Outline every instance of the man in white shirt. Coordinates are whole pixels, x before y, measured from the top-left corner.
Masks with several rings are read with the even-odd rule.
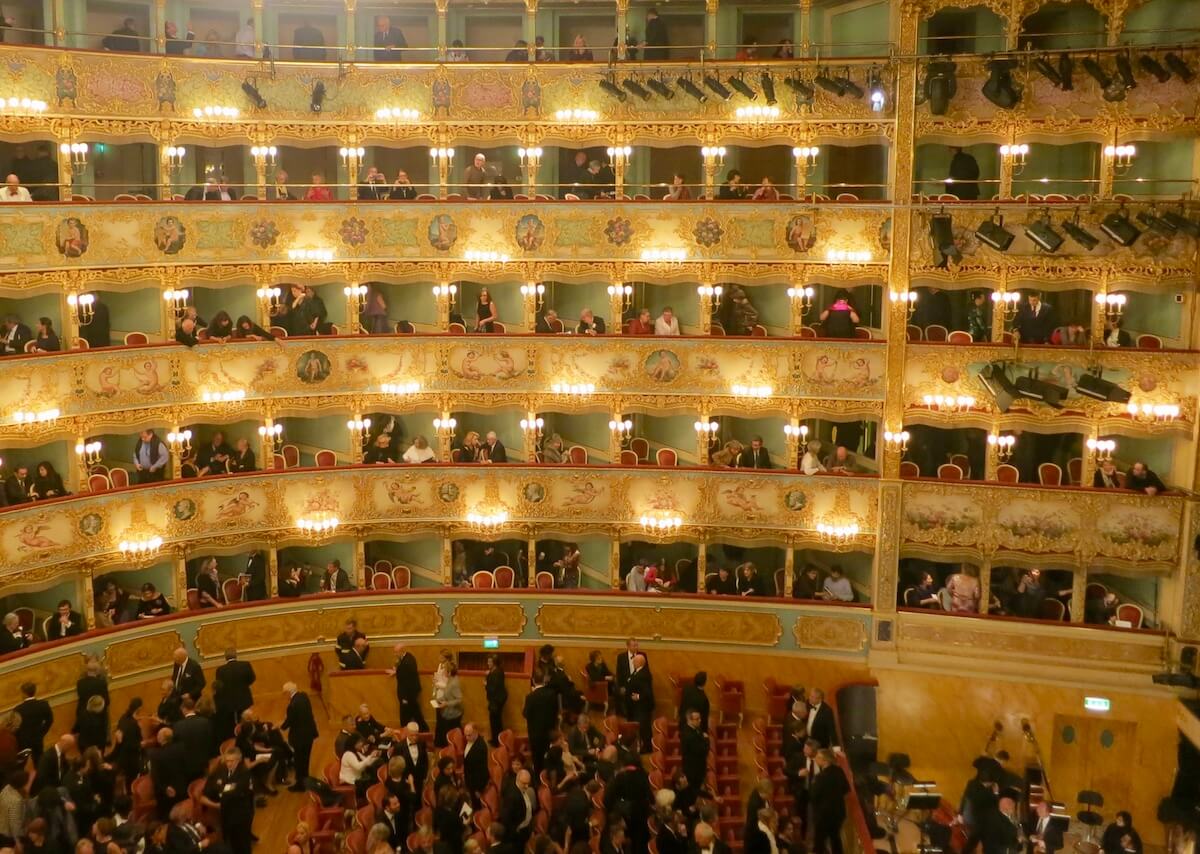
[[[27,188],[20,186],[20,181],[17,175],[13,174],[9,174],[6,178],[5,185],[0,191],[0,202],[31,202],[32,200],[29,190]]]
[[[663,309],[662,314],[655,320],[655,334],[661,336],[678,336],[681,334],[678,320],[674,315],[672,306],[668,306]]]
[[[403,457],[404,462],[409,463],[424,463],[428,461],[436,459],[436,454],[430,447],[424,436],[419,435],[414,438],[412,445],[404,452]]]
[[[647,585],[645,577],[645,566],[640,562],[633,566],[627,576],[626,583],[627,592],[647,592]]]
[[[236,42],[235,51],[235,57],[251,58],[255,58],[255,47],[256,39],[253,18],[249,18],[246,22],[238,31],[235,38]]]
[[[822,598],[827,600],[849,602],[854,601],[854,595],[852,587],[849,581],[842,573],[840,566],[834,564],[830,570],[830,574],[824,581]]]

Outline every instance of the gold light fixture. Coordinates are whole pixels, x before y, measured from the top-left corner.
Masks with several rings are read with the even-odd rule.
[[[485,250],[469,249],[464,254],[464,259],[467,263],[487,265],[490,264],[504,264],[511,260],[509,255],[505,253],[489,250]]]
[[[333,534],[340,525],[340,520],[332,511],[320,510],[301,517],[296,521],[297,528],[310,539],[317,540]]]
[[[809,175],[814,171],[820,150],[818,146],[799,146],[793,147],[792,152],[798,174],[805,177]]]
[[[738,397],[758,399],[766,399],[771,397],[773,393],[772,387],[767,385],[751,385],[735,384],[731,386],[731,392],[734,396]]]
[[[596,123],[599,119],[599,114],[597,111],[588,109],[561,109],[555,112],[555,120],[560,123],[575,123],[579,124],[590,123]]]
[[[621,299],[622,313],[632,307],[633,301],[633,287],[629,285],[614,284],[607,287],[607,292],[611,300],[619,296]]]
[[[73,171],[81,169],[86,166],[89,147],[87,143],[77,142],[68,143],[64,142],[59,145],[60,153],[69,160],[67,161],[71,166]]]
[[[23,410],[19,410],[13,413],[12,417],[14,422],[20,424],[46,423],[55,421],[60,417],[61,413],[59,408],[55,407],[36,411]]]
[[[455,437],[455,432],[457,424],[457,420],[449,416],[442,418],[434,418],[433,423],[434,431],[440,439],[451,440]]]
[[[1021,174],[1026,164],[1026,159],[1030,149],[1029,144],[1007,144],[1001,145],[999,149],[1002,163],[1007,165],[1011,168],[1013,176]]]
[[[683,248],[674,248],[651,248],[642,250],[640,258],[642,262],[654,264],[679,264],[687,259],[687,250]]]
[[[520,293],[525,299],[534,301],[535,311],[540,309],[544,306],[545,287],[543,284],[531,282],[520,287]]]
[[[821,521],[817,526],[818,535],[822,540],[835,546],[845,546],[852,542],[858,535],[860,530],[857,523],[839,524],[829,524]]]
[[[39,115],[47,109],[47,102],[42,100],[10,96],[6,99],[0,98],[0,115]]]
[[[75,452],[81,464],[85,466],[91,466],[100,463],[102,459],[102,444],[99,440],[90,442],[78,442],[75,446]]]
[[[186,456],[190,452],[191,448],[192,431],[188,428],[177,432],[173,431],[167,434],[167,443],[172,452],[182,456]]]
[[[533,171],[538,169],[543,155],[543,148],[535,146],[527,148],[523,147],[518,148],[517,152],[521,167]]]
[[[1017,311],[1020,299],[1020,293],[1000,290],[992,291],[991,298],[996,311],[1001,311],[1004,321],[1011,320],[1015,315]]]
[[[289,260],[295,262],[318,263],[328,263],[332,261],[334,257],[334,253],[332,249],[326,248],[295,248],[288,250],[288,256]]]
[[[1124,294],[1097,293],[1094,301],[1100,306],[1105,317],[1110,320],[1114,320],[1122,316],[1127,299]]]
[[[452,147],[436,147],[430,149],[430,154],[436,166],[448,166],[452,163],[456,150]]]
[[[944,395],[940,394],[934,395],[926,394],[923,398],[924,405],[931,410],[958,412],[967,411],[973,408],[977,402],[973,396],[957,395]]]
[[[759,122],[769,121],[778,119],[781,113],[779,106],[751,105],[738,107],[735,112],[735,116],[738,121]]]
[[[614,169],[623,168],[630,163],[633,151],[631,146],[626,145],[624,146],[614,146],[606,148],[606,153],[611,160]]]
[[[895,431],[885,430],[883,435],[885,446],[887,450],[904,454],[907,450],[910,437],[910,433],[905,430]]]
[[[718,169],[723,167],[727,151],[726,147],[722,146],[703,146],[701,149],[701,154],[707,168],[712,169]]]
[[[372,422],[370,418],[352,418],[345,423],[349,432],[350,432],[352,441],[356,439],[363,444],[367,442]]]
[[[376,110],[375,115],[376,122],[388,122],[396,124],[410,124],[419,121],[421,115],[418,110],[410,108],[388,107],[381,107]]]
[[[642,528],[645,532],[661,536],[678,532],[683,524],[683,519],[673,511],[667,510],[653,510],[641,516],[639,521]]]
[[[987,441],[990,447],[994,448],[998,459],[1002,462],[1004,462],[1011,458],[1015,447],[1016,437],[1010,434],[1002,435],[996,433],[992,433],[987,436]]]
[[[832,249],[826,252],[826,261],[832,263],[843,264],[847,263],[854,264],[863,264],[870,263],[873,257],[871,252],[860,250],[846,250]]]
[[[265,424],[258,427],[258,433],[261,440],[271,442],[272,453],[277,453],[281,450],[283,443],[282,435],[283,425],[269,420]]]
[[[1111,460],[1116,447],[1116,443],[1113,439],[1105,440],[1094,438],[1089,438],[1086,442],[1086,447],[1097,463],[1104,462]]]
[[[411,381],[406,383],[385,383],[381,384],[380,389],[382,393],[397,396],[406,396],[415,394],[419,392],[421,388],[421,384],[415,381]]]
[[[543,435],[544,419],[536,415],[536,413],[530,412],[526,418],[521,419],[520,424],[521,429],[525,436],[526,440],[535,442],[541,439]]]
[[[277,147],[273,145],[256,145],[251,147],[250,152],[257,168],[273,168],[276,164],[276,159],[278,151]]]
[[[1139,404],[1131,401],[1125,409],[1133,420],[1141,422],[1154,423],[1168,423],[1177,419],[1180,413],[1180,406],[1173,404],[1157,404],[1145,403]]]
[[[273,314],[279,307],[282,294],[282,289],[278,287],[268,287],[256,289],[256,296],[262,306],[264,312],[268,315]]]
[[[194,118],[198,120],[213,121],[234,121],[239,117],[240,111],[237,107],[217,105],[205,105],[207,106],[194,108],[192,112]]]
[[[1105,160],[1111,164],[1114,174],[1123,176],[1131,167],[1132,161],[1136,154],[1136,147],[1131,144],[1120,144],[1116,145],[1107,145],[1103,151]]]
[[[351,310],[353,314],[361,314],[365,309],[368,290],[366,285],[356,284],[358,285],[349,285],[343,288],[343,292],[348,301],[348,306]]]
[[[900,303],[904,303],[906,310],[906,317],[911,318],[914,312],[918,294],[914,291],[910,290],[903,292],[893,291],[888,292],[890,300],[893,304]]]
[[[508,522],[509,516],[507,511],[503,509],[483,512],[473,512],[467,515],[466,522],[472,529],[484,533],[494,533],[504,526]]]
[[[594,383],[553,383],[550,390],[557,395],[579,398],[590,396],[595,392],[596,387]]]
[[[617,435],[623,443],[631,436],[633,425],[632,420],[626,419],[622,420],[620,414],[616,414],[613,419],[608,422],[610,433]]]
[[[246,399],[246,393],[245,389],[232,389],[223,391],[203,391],[201,397],[202,402],[213,404],[228,403],[240,401]]]
[[[186,310],[190,293],[189,289],[168,289],[163,292],[163,299],[178,321],[181,318]]]
[[[432,289],[434,295],[439,304],[444,302],[449,306],[455,305],[458,287],[456,285],[444,283],[439,285],[434,285]]]
[[[91,323],[94,317],[94,310],[95,296],[91,294],[78,295],[71,292],[66,299],[69,309],[75,322],[79,326],[85,326]]]
[[[805,425],[798,425],[784,424],[783,430],[788,440],[795,440],[800,453],[802,453],[806,450],[808,442],[807,437],[810,429]]]
[[[793,310],[798,312],[802,317],[812,309],[815,292],[814,288],[810,286],[797,286],[788,288],[786,293],[792,304]]]
[[[364,159],[366,152],[365,148],[360,146],[339,147],[339,155],[343,165],[353,170],[356,169],[357,165]]]
[[[169,171],[174,172],[181,168],[186,154],[186,148],[182,146],[169,145],[163,150],[164,162]]]
[[[137,533],[126,539],[121,540],[118,547],[123,557],[127,560],[141,564],[149,563],[160,550],[164,542],[162,536]]]

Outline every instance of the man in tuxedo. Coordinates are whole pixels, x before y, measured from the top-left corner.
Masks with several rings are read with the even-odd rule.
[[[181,743],[175,740],[173,730],[165,726],[156,733],[157,747],[151,748],[148,752],[150,775],[154,787],[157,812],[160,820],[167,820],[173,806],[187,797],[187,789],[191,779],[187,772],[188,766],[187,748]]]
[[[805,700],[793,699],[790,712],[783,722],[782,739],[782,751],[785,758],[789,757],[803,749],[808,736],[808,717]]]
[[[346,649],[338,647],[335,650],[341,669],[346,670],[365,670],[367,665],[365,661],[369,646],[365,637],[361,637],[354,641],[352,648]]]
[[[208,778],[201,801],[209,806],[219,809],[222,838],[233,854],[251,854],[253,839],[252,829],[255,806],[255,795],[250,771],[246,766],[241,751],[235,747],[227,750],[223,755],[223,767],[219,768]]]
[[[493,430],[487,433],[483,452],[485,461],[491,463],[508,463],[505,446],[499,440],[497,435]]]
[[[819,770],[810,790],[810,800],[814,829],[813,854],[842,854],[841,829],[845,819],[845,797],[850,790],[844,771],[836,764],[831,750],[823,748],[816,753],[816,764]]]
[[[475,724],[468,722],[463,729],[465,743],[462,761],[464,782],[469,793],[475,797],[480,796],[487,787],[490,781],[488,758],[488,750],[486,741],[479,736],[478,730]]]
[[[26,682],[21,685],[21,692],[24,699],[13,709],[20,719],[20,723],[16,731],[17,744],[20,750],[29,750],[34,767],[36,768],[44,752],[44,741],[53,724],[53,714],[50,704],[46,701],[36,697],[37,687],[34,682]]]
[[[198,700],[206,684],[206,678],[199,663],[190,658],[185,648],[179,647],[173,653],[174,664],[171,679],[175,693],[181,697],[185,695],[191,696],[193,700]]]
[[[636,638],[630,637],[627,641],[624,653],[618,656],[616,662],[616,674],[614,682],[616,693],[616,703],[617,711],[626,717],[630,717],[627,698],[627,684],[633,668],[633,660],[639,653],[639,644]]]
[[[1038,803],[1035,808],[1035,815],[1026,823],[1027,849],[1028,854],[1037,854],[1042,851],[1046,854],[1054,854],[1063,847],[1063,835],[1061,827],[1051,820],[1051,804],[1044,800]]]
[[[48,622],[46,630],[47,640],[56,640],[81,634],[84,630],[83,618],[79,613],[74,611],[69,600],[63,599],[58,603],[55,616]]]
[[[718,838],[712,826],[705,822],[698,822],[693,831],[693,843],[689,848],[689,854],[730,854],[730,849],[728,845]]]
[[[207,768],[209,760],[217,754],[212,723],[207,717],[197,714],[194,700],[189,696],[184,696],[181,702],[182,718],[173,725],[173,740],[182,745],[185,751],[184,761],[187,778],[191,780],[203,776]]]
[[[737,458],[736,463],[736,468],[767,469],[772,468],[768,452],[764,445],[761,436],[754,436],[749,447],[744,448]]]
[[[837,744],[836,727],[832,710],[824,701],[823,689],[815,688],[809,694],[810,705],[807,723],[807,729],[809,737],[815,739],[823,749]]]
[[[60,736],[53,746],[42,754],[37,764],[35,777],[30,787],[30,796],[35,797],[45,787],[59,787],[63,785],[69,769],[71,759],[76,751],[76,742],[73,735],[65,734]]]
[[[1048,344],[1058,323],[1054,307],[1043,302],[1039,293],[1030,292],[1026,302],[1018,311],[1014,326],[1018,333],[1021,344]]]
[[[376,823],[384,824],[388,829],[388,843],[398,851],[402,850],[402,846],[408,836],[407,818],[399,797],[396,793],[389,793],[384,801],[383,809],[376,812]]]
[[[249,556],[245,572],[248,578],[245,594],[245,601],[259,601],[264,600],[268,597],[267,582],[268,559],[266,553],[262,551],[255,551]]]
[[[215,735],[218,744],[233,736],[233,732],[244,711],[253,705],[251,686],[255,681],[256,675],[251,664],[238,660],[236,648],[227,648],[224,655],[226,662],[216,669],[213,688],[214,702],[217,710]]]
[[[1016,790],[1005,789],[1000,792],[998,800],[985,807],[976,817],[975,827],[962,848],[963,854],[972,854],[981,842],[983,854],[1012,854],[1019,849],[1019,821],[1015,802],[1019,794]]]
[[[420,732],[429,731],[420,706],[421,684],[416,660],[412,653],[406,650],[403,644],[397,643],[394,647],[396,662],[387,672],[389,676],[394,676],[396,680],[396,691],[399,704],[399,718],[401,726],[406,726],[411,722],[415,722]]]
[[[19,617],[14,613],[7,613],[4,618],[3,630],[0,630],[0,655],[16,652],[29,647],[32,642],[32,635],[24,630],[20,623]]]
[[[696,710],[700,716],[700,727],[702,732],[707,735],[709,731],[709,724],[710,704],[705,692],[705,688],[707,681],[707,672],[699,671],[693,678],[692,682],[685,684],[681,690],[679,708],[679,727],[682,731],[687,723],[688,710]]]
[[[5,481],[4,486],[5,498],[7,505],[12,506],[30,502],[32,500],[29,493],[32,485],[28,467],[24,465],[18,465]]]
[[[794,802],[793,815],[799,818],[804,836],[806,836],[809,825],[809,814],[810,792],[819,771],[816,762],[816,756],[821,747],[815,739],[810,738],[804,741],[802,749],[790,755],[785,765],[785,773]]]
[[[425,742],[420,739],[419,734],[421,730],[414,720],[406,724],[405,742],[394,751],[406,760],[407,771],[411,778],[411,787],[413,792],[418,793],[423,791],[429,768],[429,759]]]
[[[683,771],[688,781],[689,787],[694,793],[705,784],[707,761],[710,750],[709,736],[703,731],[700,713],[695,708],[689,708],[686,714],[686,725],[680,731],[680,747]]]
[[[655,705],[652,678],[644,657],[640,654],[634,657],[633,668],[628,678],[627,688],[629,712],[628,717],[639,723],[640,750],[643,754],[651,752],[652,720]]]
[[[499,821],[495,820],[489,826],[486,835],[488,844],[485,854],[519,854],[518,848],[506,841],[507,829]]]
[[[536,773],[541,773],[550,743],[551,732],[557,728],[559,720],[559,696],[550,685],[551,673],[543,671],[540,682],[526,696],[523,708],[523,715],[526,721],[532,764]]]
[[[538,801],[531,782],[532,778],[529,770],[523,769],[516,774],[516,784],[504,795],[500,809],[500,821],[507,830],[505,840],[523,851],[532,833],[533,827],[533,820],[538,808]]]
[[[310,700],[304,692],[299,691],[295,682],[287,682],[282,689],[289,698],[285,718],[280,728],[287,732],[288,743],[293,750],[296,778],[288,790],[296,792],[304,791],[304,784],[309,775],[312,747],[318,736],[318,731]]]

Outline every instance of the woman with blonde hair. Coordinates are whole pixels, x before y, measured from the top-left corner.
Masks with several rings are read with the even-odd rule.
[[[459,449],[460,455],[458,462],[463,463],[476,463],[481,461],[482,456],[482,445],[480,439],[480,435],[477,431],[471,430],[464,437],[463,442]]]
[[[444,747],[448,745],[447,735],[450,730],[459,727],[463,714],[463,696],[456,663],[445,659],[439,665],[439,671],[444,674],[439,688],[439,681],[435,673],[435,691],[432,703],[436,711],[435,746]]]
[[[724,444],[723,448],[712,455],[711,461],[712,465],[728,468],[733,468],[744,447],[741,442],[735,439],[731,439]]]

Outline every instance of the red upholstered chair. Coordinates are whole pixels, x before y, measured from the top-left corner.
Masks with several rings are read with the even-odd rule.
[[[281,454],[277,453],[273,455],[273,464],[275,469],[282,470],[288,468],[286,458]]]
[[[104,492],[109,490],[111,486],[110,480],[105,474],[91,474],[88,479],[88,491],[93,493]]]
[[[300,464],[300,452],[298,446],[291,444],[285,444],[282,449],[282,453],[287,468],[297,468]]]
[[[803,338],[815,339],[819,337],[817,331],[811,326],[802,326],[800,330],[800,337]]]
[[[540,589],[553,589],[555,585],[555,580],[552,573],[545,571],[540,571],[536,573],[535,579],[536,587]]]
[[[409,568],[405,566],[395,566],[392,571],[392,575],[393,585],[395,589],[408,589],[411,585],[411,572]]]
[[[495,587],[505,589],[513,589],[515,580],[515,573],[511,566],[504,565],[496,568],[494,575]]]
[[[315,464],[319,467],[331,467],[335,466],[337,462],[336,453],[331,450],[322,449],[318,451],[315,456]]]
[[[568,459],[571,464],[578,465],[586,465],[588,462],[588,453],[586,449],[581,446],[575,445],[568,448]]]
[[[126,346],[134,346],[147,345],[149,342],[148,336],[142,332],[128,332],[123,339]]]
[[[479,589],[490,589],[496,586],[494,575],[490,572],[485,570],[481,570],[474,573],[471,578],[472,587]]]
[[[910,324],[906,326],[906,337],[909,342],[919,342],[923,340],[924,336],[924,331],[921,327]]]
[[[643,437],[635,437],[630,440],[630,448],[637,456],[642,463],[648,463],[649,459],[649,441]]]
[[[1141,334],[1136,340],[1136,347],[1146,349],[1163,349],[1163,344],[1162,339],[1156,335],[1148,334]]]
[[[620,452],[619,464],[623,466],[636,466],[639,462],[637,454],[631,450],[625,449]]]
[[[378,559],[373,566],[373,571],[380,572],[391,573],[393,566],[392,561],[385,559]]]
[[[1072,458],[1068,460],[1067,469],[1070,484],[1082,486],[1082,458]]]
[[[1040,615],[1042,619],[1057,621],[1061,621],[1065,619],[1066,615],[1066,608],[1062,601],[1048,598],[1042,601],[1041,611]]]
[[[960,467],[952,463],[939,465],[937,472],[938,479],[949,480],[962,480],[964,473]]]
[[[284,327],[277,326],[271,326],[267,329],[275,338],[288,338],[288,333]]]
[[[766,327],[761,324],[755,324],[751,329],[751,337],[768,337],[768,333]]]
[[[392,588],[392,576],[387,572],[377,570],[372,574],[371,581],[371,588],[377,590],[384,590]]]
[[[669,448],[660,448],[656,453],[656,463],[660,466],[676,466],[678,463],[678,456],[676,450]]]
[[[726,335],[726,331],[721,323],[712,322],[710,326],[710,336],[725,337]]]
[[[970,344],[974,342],[973,336],[968,332],[961,330],[950,331],[946,341],[952,344]]]
[[[1141,628],[1144,620],[1144,613],[1141,607],[1134,603],[1123,603],[1118,606],[1116,616],[1117,620],[1131,623],[1132,628]]]
[[[939,324],[930,324],[925,327],[924,332],[924,337],[926,341],[933,342],[946,342],[948,338],[949,333],[947,328]]]
[[[121,467],[113,467],[109,472],[109,481],[114,489],[129,487],[129,474],[127,470]]]
[[[231,578],[225,580],[222,584],[222,590],[227,603],[239,602],[243,600],[244,591],[244,587],[241,581],[236,578]]]
[[[997,481],[1004,483],[1015,483],[1019,482],[1019,471],[1016,467],[1009,464],[1000,464],[997,469]]]
[[[900,465],[900,478],[920,478],[920,469],[917,463],[910,461],[902,461]]]
[[[466,335],[466,330],[465,325],[460,323],[453,322],[448,325],[448,333],[453,334]]]
[[[1062,471],[1060,467],[1053,463],[1043,463],[1038,466],[1038,472],[1039,480],[1042,485],[1055,486],[1061,485],[1062,477]]]

